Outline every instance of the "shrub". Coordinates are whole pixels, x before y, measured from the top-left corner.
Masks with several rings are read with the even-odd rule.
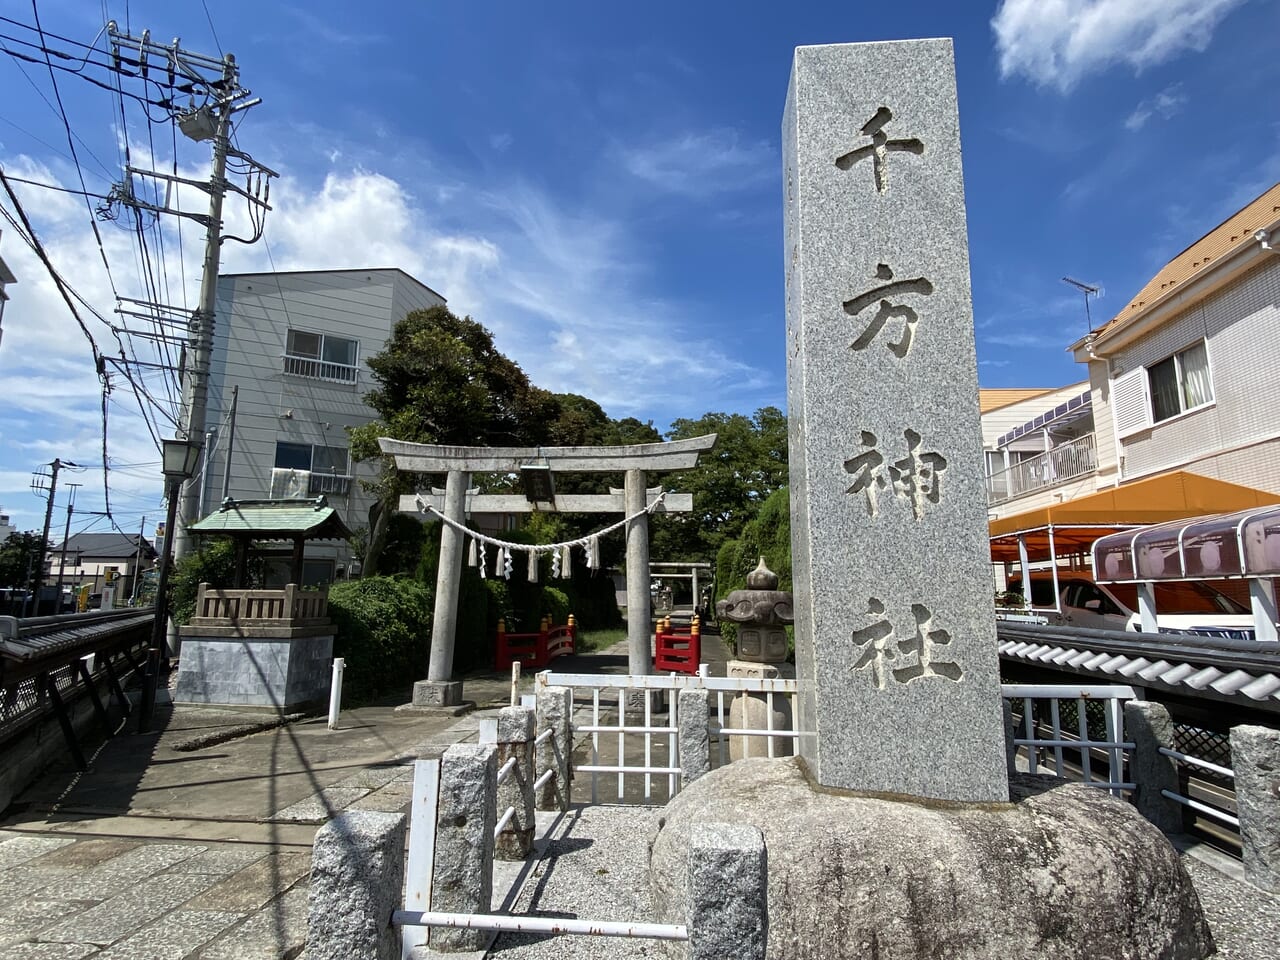
[[[412,682],[426,676],[429,659],[434,590],[412,579],[375,576],[331,585],[329,593],[329,613],[337,628],[333,655],[343,657],[347,663],[344,684],[353,700],[367,700],[395,693],[405,697]]]
[[[206,582],[217,588],[230,588],[234,585],[235,565],[235,550],[233,541],[225,538],[202,539],[199,549],[189,554],[176,564],[170,574],[169,588],[170,612],[174,622],[180,625],[186,625],[194,614],[199,584]]]

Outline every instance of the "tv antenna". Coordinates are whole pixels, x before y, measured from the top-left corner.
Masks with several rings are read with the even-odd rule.
[[[1091,314],[1089,304],[1089,296],[1098,297],[1102,294],[1102,288],[1099,286],[1087,284],[1068,276],[1063,276],[1062,281],[1069,284],[1078,289],[1083,293],[1085,302],[1087,325],[1087,332],[1092,332],[1092,327]]]

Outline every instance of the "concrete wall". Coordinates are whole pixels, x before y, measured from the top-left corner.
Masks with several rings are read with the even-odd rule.
[[[242,637],[209,637],[212,628],[204,628],[198,637],[188,628],[183,630],[178,680],[174,698],[177,702],[228,705],[250,705],[281,709],[323,701],[329,693],[333,634],[286,638]]]

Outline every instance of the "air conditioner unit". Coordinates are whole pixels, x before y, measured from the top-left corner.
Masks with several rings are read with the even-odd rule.
[[[306,499],[309,495],[311,471],[293,469],[289,468],[273,468],[271,480],[271,499]]]

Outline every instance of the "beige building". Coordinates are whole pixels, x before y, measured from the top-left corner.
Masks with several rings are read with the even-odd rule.
[[[1280,492],[1280,184],[1276,185],[1173,258],[1114,319],[1071,346],[1077,360],[1088,365],[1099,462],[1097,486],[1120,484],[1178,469],[1272,492]]]
[[[1170,260],[1114,318],[1071,346],[1076,360],[1088,366],[1088,381],[1054,390],[983,391],[982,417],[987,464],[989,512],[993,519],[1015,515],[1146,478],[1181,471],[1280,494],[1280,188],[1277,184]]]

